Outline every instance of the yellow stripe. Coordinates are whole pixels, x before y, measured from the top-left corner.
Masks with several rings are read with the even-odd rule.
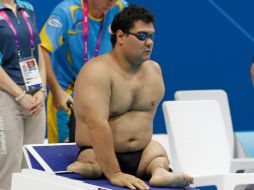
[[[90,19],[91,17],[91,19],[99,22],[103,20],[103,16],[102,18],[97,18],[93,17],[90,13],[88,15]]]
[[[74,31],[68,30],[68,34],[70,34],[75,35],[76,34],[84,32],[81,30]]]
[[[71,54],[70,56],[70,51],[68,49],[67,55],[67,59],[70,64],[74,64],[72,62]]]
[[[58,136],[57,119],[57,109],[54,107],[53,102],[53,97],[51,92],[50,91],[48,96],[47,103],[47,119],[48,135],[48,142],[51,143],[58,143]]]
[[[46,30],[46,28],[47,22],[43,27],[40,33],[41,45],[42,46],[49,51],[52,52],[54,51],[54,48],[48,36]]]
[[[58,41],[60,47],[61,45],[62,47],[63,41],[63,36],[61,36]]]
[[[70,7],[70,10],[72,18],[73,23],[77,22],[76,21],[75,16],[74,14],[77,9],[81,9],[81,7],[76,5],[74,5]]]
[[[73,63],[69,49],[68,48],[67,57],[68,63],[70,64],[72,68],[74,67]],[[66,92],[70,94],[71,94],[73,90],[73,86],[72,88],[71,85],[73,83],[69,84],[67,89]],[[68,89],[71,89],[71,91],[68,91]]]
[[[121,11],[123,8],[123,3],[122,5],[121,1],[118,0],[115,5],[119,7]]]
[[[47,118],[48,136],[48,142],[51,143],[59,143],[58,135],[58,131],[57,114],[58,111],[53,104],[53,96],[51,92],[49,92],[47,102]],[[73,83],[71,83],[67,86],[69,87],[65,90],[66,92],[67,93],[71,95],[73,91]],[[71,110],[68,110],[67,114],[70,116],[71,112]]]

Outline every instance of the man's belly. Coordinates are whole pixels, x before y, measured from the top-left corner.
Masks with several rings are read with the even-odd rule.
[[[133,152],[137,151],[142,150],[148,145],[150,141],[152,136],[153,126],[153,115],[148,112],[138,112],[128,112],[118,116],[110,118],[109,123],[111,127],[113,136],[115,151],[118,153]],[[92,146],[88,128],[83,124],[77,123],[76,138],[76,143],[80,146]]]
[[[152,135],[153,122],[153,118],[150,113],[138,112],[129,112],[117,117],[111,118],[109,123],[112,129],[113,137],[114,139],[115,151],[119,153],[124,152],[131,152],[141,150],[145,148],[149,143],[151,139]]]

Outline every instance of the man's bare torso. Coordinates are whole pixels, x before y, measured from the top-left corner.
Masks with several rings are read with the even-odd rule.
[[[144,62],[135,74],[129,74],[119,67],[110,54],[107,54],[96,60],[95,64],[98,64],[98,67],[105,67],[105,72],[109,72],[111,93],[109,107],[109,123],[112,130],[114,140],[115,152],[130,152],[140,150],[145,148],[151,140],[153,127],[153,119],[158,105],[164,94],[164,85],[159,65],[155,62],[149,61]],[[87,145],[91,145],[91,141],[86,124],[77,119],[77,129],[76,134],[77,144],[81,146]],[[88,64],[94,64],[93,62]]]

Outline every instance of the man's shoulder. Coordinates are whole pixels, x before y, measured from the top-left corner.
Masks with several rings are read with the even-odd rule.
[[[95,67],[100,66],[105,67],[107,64],[106,63],[110,62],[111,56],[110,58],[110,53],[106,53],[101,55],[100,55],[91,59],[87,62],[87,65],[94,65]]]
[[[87,62],[82,69],[83,70],[87,73],[87,72],[92,73],[96,74],[94,75],[99,75],[103,74],[104,75],[108,73],[109,71],[109,66],[108,68],[109,60],[109,54],[106,54],[99,56],[92,59]]]
[[[147,74],[151,76],[151,75],[155,74],[158,75],[162,75],[162,71],[160,66],[158,62],[157,64],[157,62],[152,60],[147,60],[149,61],[145,61],[142,65],[142,71]]]
[[[110,73],[106,63],[104,62],[100,59],[95,58],[84,64],[84,65],[80,71],[77,78],[76,83],[77,83],[81,84],[86,82],[86,85],[91,85],[95,83],[100,84],[108,84],[110,81]]]
[[[160,64],[155,61],[151,60],[148,60],[144,62],[143,65],[144,67],[148,69],[152,69],[160,71],[161,69],[160,65],[158,65]]]

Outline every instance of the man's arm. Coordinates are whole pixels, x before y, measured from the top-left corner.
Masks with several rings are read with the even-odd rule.
[[[107,72],[106,66],[95,63],[86,63],[85,67],[81,71],[76,81],[74,91],[74,101],[75,115],[78,122],[82,123],[87,125],[92,142],[92,146],[97,160],[103,171],[105,176],[107,177],[112,184],[119,186],[126,186],[132,189],[138,188],[139,189],[148,189],[148,186],[141,180],[135,177],[121,172],[121,170],[115,154],[114,143],[112,132],[111,128],[108,121],[109,117],[110,104],[111,96],[111,82],[110,73]],[[82,127],[81,125],[76,127]]]
[[[42,50],[42,54],[44,59],[47,72],[47,84],[49,87],[53,96],[53,100],[54,106],[58,109],[63,109],[67,111],[68,109],[66,103],[68,100],[73,101],[72,97],[64,91],[64,90],[59,83],[54,72],[52,65],[51,59],[49,55],[50,52],[54,52],[64,44],[64,39],[66,38],[66,34],[68,30],[66,27],[66,21],[68,20],[69,14],[68,9],[65,8],[66,5],[63,0],[63,2],[57,5],[52,12],[47,21],[44,25],[40,33],[41,42]]]
[[[81,71],[76,81],[74,91],[74,102],[75,112],[77,119],[84,123],[88,126],[89,131],[92,141],[92,145],[97,159],[99,163],[103,170],[104,174],[108,177],[115,173],[120,172],[120,168],[117,160],[115,154],[113,138],[111,128],[108,122],[109,116],[109,108],[111,92],[110,81],[109,77],[104,68],[102,68],[94,63],[88,63]]]
[[[67,111],[68,109],[66,102],[69,100],[73,101],[71,96],[64,91],[60,85],[58,81],[54,72],[49,54],[49,51],[43,47],[42,46],[41,51],[42,55],[45,62],[45,64],[47,72],[46,71],[47,84],[49,87],[53,95],[54,105],[55,107],[59,109],[63,109]]]

